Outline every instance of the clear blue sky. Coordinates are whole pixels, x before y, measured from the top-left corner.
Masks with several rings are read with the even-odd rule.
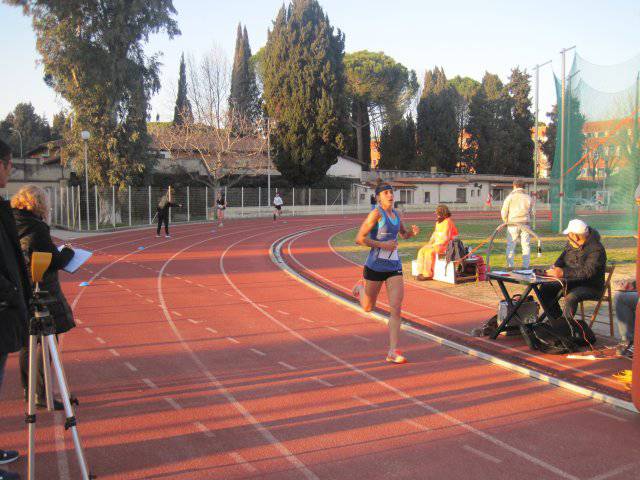
[[[560,74],[560,49],[576,45],[581,56],[597,64],[615,64],[640,53],[640,2],[636,0],[563,0],[528,2],[513,0],[459,0],[455,1],[411,0],[320,0],[333,25],[346,33],[346,52],[361,50],[383,51],[416,72],[421,81],[425,70],[437,65],[443,67],[448,78],[458,75],[467,76],[480,80],[485,71],[496,73],[505,81],[514,65],[526,68],[531,74],[533,65],[553,59],[553,69]],[[266,43],[267,31],[283,0],[174,0],[181,35],[172,41],[161,35],[154,36],[147,47],[147,52],[163,51],[161,77],[163,88],[152,100],[152,119],[158,112],[164,121],[173,116],[173,93],[181,51],[199,56],[215,44],[226,52],[231,63],[238,21],[246,25],[253,53]],[[23,16],[20,9],[2,4],[0,8],[0,38],[5,66],[0,77],[0,118],[4,118],[18,102],[31,101],[38,112],[50,119],[64,104],[43,82],[30,19]],[[546,121],[544,114],[555,101],[551,67],[541,69],[540,119]]]

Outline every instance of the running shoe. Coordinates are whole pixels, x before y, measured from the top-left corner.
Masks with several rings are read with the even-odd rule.
[[[166,233],[165,238],[170,238],[170,236],[171,235],[167,234]]]
[[[634,351],[634,344],[632,343],[620,354],[625,357],[629,359],[633,359]]]
[[[352,295],[357,299],[359,299],[360,295],[360,291],[361,291],[360,287],[363,286],[364,286],[364,281],[362,278],[357,281],[352,290]]]
[[[9,450],[1,450],[0,448],[0,464],[6,464],[15,461],[19,456],[18,452],[17,451]]]
[[[402,364],[407,363],[407,359],[403,356],[399,350],[395,350],[391,351],[390,349],[386,358],[386,361],[392,363],[398,364]]]

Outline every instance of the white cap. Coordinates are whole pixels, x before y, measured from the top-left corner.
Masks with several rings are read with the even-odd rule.
[[[569,221],[567,228],[563,232],[564,235],[571,233],[581,235],[588,233],[588,225],[583,221],[579,219],[573,219]]]

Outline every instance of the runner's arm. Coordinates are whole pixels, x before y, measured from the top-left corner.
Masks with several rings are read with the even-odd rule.
[[[411,229],[407,230],[402,222],[401,222],[400,226],[400,230],[399,234],[401,238],[406,239],[408,239],[413,237],[419,234],[420,230],[418,226],[416,225],[411,225]]]
[[[374,209],[368,214],[366,218],[363,222],[356,236],[355,241],[356,245],[366,246],[372,248],[381,248],[384,242],[380,242],[372,239],[368,237],[369,234],[381,218],[380,212],[376,209]]]

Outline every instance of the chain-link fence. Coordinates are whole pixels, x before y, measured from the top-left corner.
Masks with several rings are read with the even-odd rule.
[[[284,216],[365,213],[371,208],[368,198],[356,189],[321,189],[299,188],[283,189],[271,188],[220,188],[217,194],[211,187],[192,187],[171,190],[171,201],[179,206],[170,209],[170,222],[176,223],[212,220],[216,218],[216,198],[221,194],[226,200],[225,218],[234,218],[270,216],[273,212],[273,196],[278,192],[285,203],[282,208]],[[51,224],[65,229],[81,231],[93,231],[155,224],[158,203],[167,192],[167,188],[155,187],[129,187],[124,189],[92,187],[87,192],[83,186],[68,186],[57,189],[48,189],[51,209],[50,214]],[[401,212],[424,211],[434,211],[436,204],[406,204],[396,202]],[[449,205],[451,210],[477,210],[479,205],[458,203]],[[548,205],[538,205],[539,210],[547,209]],[[499,209],[501,205],[494,205],[491,210]]]

